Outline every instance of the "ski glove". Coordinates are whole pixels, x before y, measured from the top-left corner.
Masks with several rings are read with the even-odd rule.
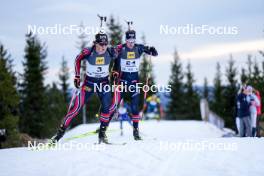
[[[80,76],[75,76],[74,80],[74,84],[77,89],[80,87]]]
[[[117,81],[119,77],[119,73],[116,71],[112,71],[113,80],[116,81]]]
[[[113,71],[112,74],[114,78],[118,78],[119,77],[119,73],[115,71]]]
[[[149,48],[149,50],[152,56],[157,56],[158,54],[157,49],[156,51],[155,46],[154,48],[153,46]]]

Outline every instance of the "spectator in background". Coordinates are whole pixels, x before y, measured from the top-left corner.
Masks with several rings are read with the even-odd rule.
[[[121,132],[120,135],[123,136],[123,121],[127,121],[132,127],[133,125],[131,121],[131,119],[129,115],[129,112],[131,112],[130,106],[126,103],[125,103],[123,99],[122,99],[120,103],[120,105],[118,109],[118,116],[120,123],[120,128]]]
[[[249,94],[247,88],[245,89],[243,89],[241,93],[237,96],[237,112],[239,119],[239,133],[240,137],[242,137],[247,136],[247,137],[251,136],[251,132],[250,117],[250,110],[249,112],[250,104],[250,100],[248,94]]]
[[[235,120],[238,133],[239,135],[240,133],[240,119],[238,115],[238,107],[236,103],[235,110]],[[237,96],[243,92],[246,87],[244,84],[243,86],[241,86],[237,94]]]
[[[255,94],[257,97],[260,103],[258,107],[257,105],[257,123],[256,126],[257,130],[256,134],[257,132],[256,136],[259,137],[260,137],[260,120],[262,112],[261,111],[262,106],[261,102],[261,98],[260,94],[258,90],[255,90]]]
[[[250,99],[250,106],[249,110],[250,112],[251,128],[251,132],[252,132],[251,136],[254,137],[256,136],[256,131],[257,115],[257,107],[260,106],[260,102],[256,95],[255,95],[253,91],[253,87],[249,86],[247,86],[248,95]]]

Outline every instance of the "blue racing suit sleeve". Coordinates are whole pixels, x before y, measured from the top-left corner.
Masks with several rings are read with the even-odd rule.
[[[142,44],[138,44],[136,45],[138,48],[139,54],[142,55],[144,53],[149,54],[147,55],[157,56],[158,54],[157,50],[152,46],[150,47],[151,46],[146,46]]]

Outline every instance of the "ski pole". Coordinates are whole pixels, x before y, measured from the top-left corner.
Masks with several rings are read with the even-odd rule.
[[[76,98],[77,96],[80,92],[80,90],[76,88],[75,88],[71,99],[70,103],[68,107],[68,111],[66,112],[69,112],[72,106],[73,102]]]
[[[147,85],[149,85],[150,74],[150,70],[151,56],[149,56],[148,65],[148,69],[147,70],[148,72],[146,77],[146,81],[145,85],[149,86]],[[147,91],[144,91],[143,107],[142,110],[142,118],[140,119],[144,119],[143,118],[144,115],[143,115],[145,107],[147,96]]]
[[[114,89],[114,108],[113,113],[116,113],[119,103],[120,104],[121,100],[120,99],[120,103],[119,101],[118,92],[118,88],[117,87],[118,83],[115,82],[117,82],[115,77],[113,81]]]
[[[128,26],[128,30],[131,30],[133,23],[133,21],[127,21],[126,19],[126,22]]]
[[[100,20],[100,32],[102,30],[103,26],[103,22],[106,22],[107,17],[105,16],[100,16],[98,13],[97,17],[98,16]]]

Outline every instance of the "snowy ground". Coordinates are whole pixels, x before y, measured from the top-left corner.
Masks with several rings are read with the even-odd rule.
[[[70,150],[53,150],[33,151],[26,148],[16,148],[0,150],[0,176],[57,176],[61,175],[66,176],[145,176],[149,175],[154,176],[211,176],[211,175],[218,176],[228,175],[237,176],[264,176],[264,138],[223,138],[224,132],[207,123],[194,121],[162,121],[160,122],[152,121],[140,123],[142,134],[144,141],[134,141],[132,137],[132,130],[130,126],[126,124],[125,127],[124,136],[120,137],[119,123],[112,123],[110,127],[112,131],[108,133],[109,140],[115,142],[127,142],[127,144],[122,146],[116,145],[112,146],[108,145],[92,145],[98,140],[96,135],[76,139],[66,142],[64,139],[96,129],[99,124],[82,125],[68,132],[60,144],[78,143],[83,144],[87,144],[88,148],[80,150],[77,145]]]

